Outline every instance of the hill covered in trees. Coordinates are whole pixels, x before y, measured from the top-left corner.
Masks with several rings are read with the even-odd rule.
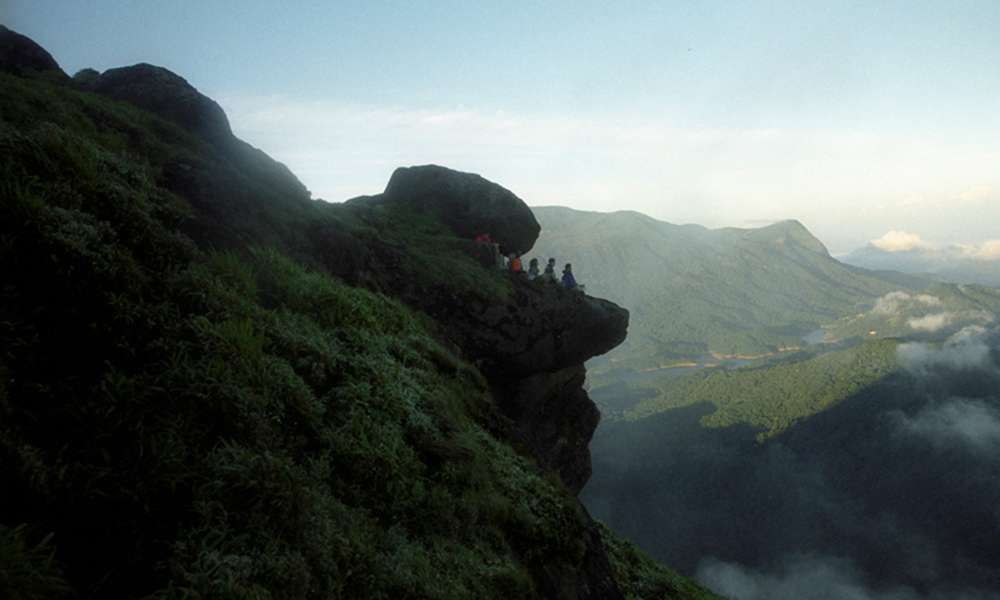
[[[622,341],[629,314],[610,302],[524,281],[483,266],[466,228],[489,227],[507,250],[527,251],[539,227],[520,198],[481,177],[436,167],[397,170],[384,193],[338,205],[316,202],[286,167],[233,136],[223,110],[173,73],[149,64],[67,77],[48,53],[23,36],[0,27],[0,265],[0,575],[3,597],[420,598],[699,598],[713,595],[659,565],[591,519],[574,496],[590,475],[589,441],[598,413],[582,388],[584,361]]]
[[[544,230],[531,254],[572,262],[578,279],[590,292],[613,300],[631,309],[630,339],[610,356],[631,368],[648,368],[714,353],[722,355],[759,355],[802,344],[802,337],[823,325],[871,306],[878,297],[900,288],[900,283],[836,261],[800,222],[787,221],[757,229],[709,229],[696,225],[673,225],[634,212],[594,213],[559,207],[538,207],[534,210]],[[925,284],[915,278],[904,281],[907,291]]]

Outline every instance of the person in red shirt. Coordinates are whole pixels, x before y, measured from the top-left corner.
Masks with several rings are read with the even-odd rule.
[[[514,273],[519,273],[519,274],[523,272],[523,268],[521,259],[519,255],[513,252],[510,256],[510,271]]]

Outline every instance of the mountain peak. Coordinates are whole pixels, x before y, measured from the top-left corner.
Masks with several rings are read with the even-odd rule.
[[[59,79],[68,79],[67,75],[63,72],[50,53],[29,38],[0,25],[0,70],[21,76],[29,75],[35,73],[55,73]]]
[[[190,131],[198,133],[213,141],[231,141],[233,136],[228,120],[222,108],[215,102],[202,94],[182,77],[165,68],[145,63],[107,70],[88,86],[95,92],[128,102],[176,123]]]
[[[761,228],[748,230],[746,237],[753,240],[785,245],[792,244],[821,255],[828,256],[829,252],[823,243],[817,238],[799,221],[795,219],[787,219]]]

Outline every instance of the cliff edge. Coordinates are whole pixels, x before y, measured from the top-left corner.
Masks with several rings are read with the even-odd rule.
[[[377,279],[383,289],[436,319],[446,336],[486,375],[502,413],[513,421],[516,438],[533,453],[541,466],[556,471],[570,490],[577,494],[590,476],[591,464],[588,446],[600,414],[583,389],[585,360],[609,351],[626,339],[629,312],[611,302],[476,263],[480,249],[472,239],[480,233],[489,233],[503,251],[523,253],[531,249],[541,229],[527,205],[510,191],[477,175],[430,165],[397,169],[383,194],[351,200],[346,206],[372,227],[411,215],[429,216],[443,225],[439,230],[395,244],[381,240],[372,244]],[[455,261],[465,258],[462,269],[471,273],[465,288],[453,278],[424,277],[423,264],[410,269],[400,255],[427,247],[427,237],[437,237]]]
[[[675,590],[670,575],[591,519],[575,495],[591,473],[587,444],[600,416],[582,388],[585,359],[615,347],[626,335],[628,312],[611,303],[485,266],[473,236],[489,231],[507,251],[528,251],[540,231],[531,211],[515,194],[479,176],[433,166],[398,169],[384,193],[339,204],[312,201],[306,188],[280,163],[232,136],[223,110],[175,73],[143,64],[68,79],[37,44],[0,29],[0,261],[5,266],[0,308],[0,565],[17,580],[0,579],[0,596],[53,597],[511,598],[622,599],[624,589]]]

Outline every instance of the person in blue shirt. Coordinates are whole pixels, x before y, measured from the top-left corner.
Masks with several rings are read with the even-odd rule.
[[[575,278],[572,272],[572,268],[570,263],[566,263],[566,264],[562,273],[562,284],[565,288],[570,289],[575,289],[577,285]]]

